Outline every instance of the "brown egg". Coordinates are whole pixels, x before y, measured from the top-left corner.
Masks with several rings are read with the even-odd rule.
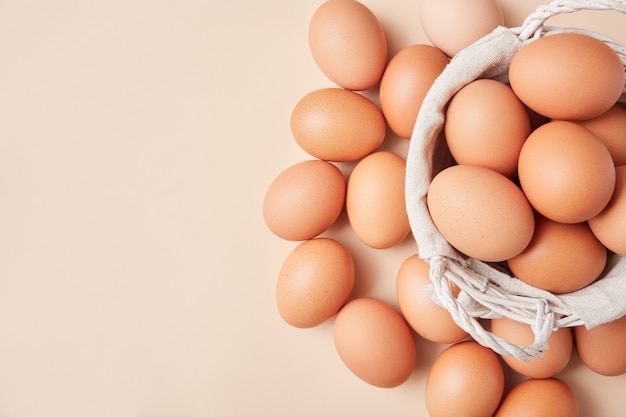
[[[296,141],[306,152],[319,159],[331,161],[353,161],[368,155],[381,145],[385,137],[386,131],[386,124],[382,113],[372,101],[360,94],[340,88],[323,88],[312,92],[303,97],[295,106],[291,115],[291,130]]]
[[[626,256],[626,222],[623,221],[626,217],[626,165],[615,167],[616,177],[616,181],[614,193],[609,202],[602,212],[588,221],[590,228],[599,241],[609,249],[623,256]]]
[[[266,192],[263,204],[263,214],[266,225],[275,235],[286,240],[297,241],[310,239],[322,233],[336,221],[344,206],[346,191],[346,181],[341,171],[333,164],[319,160],[309,160],[297,163],[287,168],[274,179]]]
[[[577,122],[582,126],[586,128],[604,142],[612,156],[616,166],[621,165],[626,165],[626,107],[620,104],[616,104],[606,112],[594,118]]]
[[[429,277],[430,265],[417,255],[412,255],[403,262],[397,274],[396,289],[400,310],[411,327],[422,337],[432,342],[444,344],[455,343],[465,338],[468,334],[455,323],[449,312],[424,294],[425,287],[432,284]],[[450,290],[454,296],[458,295],[459,289],[455,286]]]
[[[595,327],[591,329],[581,326],[574,328],[575,344],[577,351],[582,362],[590,369],[599,374],[607,376],[615,376],[626,374],[626,315],[616,320]]]
[[[506,84],[490,79],[478,79],[466,85],[453,96],[446,111],[444,130],[449,149],[457,163],[483,166],[494,170],[510,178],[517,176],[517,165],[519,154],[523,144],[530,132],[530,119],[525,107]]]
[[[366,90],[377,84],[382,76],[387,60],[387,42],[382,26],[374,14],[363,4],[354,0],[330,0],[322,3],[314,13],[310,22],[308,35],[310,48],[315,61],[324,74],[332,81],[341,87],[351,90]]]
[[[352,257],[348,250],[337,241],[327,238],[316,238],[301,243],[288,255],[283,264],[278,277],[276,288],[276,302],[279,313],[285,322],[295,327],[302,328],[308,328],[316,326],[324,322],[337,313],[348,297],[353,287],[355,275],[355,270]]]
[[[586,129],[576,123],[565,121],[553,121],[543,125],[532,132],[522,147],[518,163],[518,174],[523,191],[534,208],[544,216],[554,221],[565,223],[576,223],[583,222],[600,213],[610,200],[615,186],[615,168],[610,153],[602,141]]]
[[[485,261],[500,261],[512,258],[521,252],[531,240],[534,227],[534,218],[532,209],[521,190],[508,178],[501,174],[488,168],[471,165],[457,165],[445,169],[435,176],[431,182],[427,196],[427,202],[432,220],[443,237],[459,251],[471,257]]]
[[[592,232],[587,222],[570,224],[558,223],[536,214],[535,219],[535,231],[529,245],[518,255],[508,260],[508,266],[516,277],[533,286],[555,293],[567,293],[583,288],[597,279],[604,269],[607,259],[607,250]]]
[[[419,9],[421,25],[430,42],[451,57],[455,55],[461,50],[491,32],[497,27],[504,24],[503,15],[499,3],[495,0],[421,0]]]
[[[498,357],[492,350],[481,345],[474,341],[463,341],[446,348],[435,360],[427,376],[425,392],[425,401],[430,417],[492,416],[501,400],[504,389],[504,373]]]
[[[554,376],[565,368],[569,362],[572,354],[573,346],[573,340],[571,328],[561,328],[552,332],[547,342],[550,347],[544,353],[542,358],[536,358],[529,361],[523,361],[512,356],[502,355],[502,358],[508,366],[519,374],[532,378],[546,378]],[[531,327],[527,324],[504,317],[491,320],[491,329],[492,333],[503,338],[512,344],[527,345],[533,344],[535,337]]]
[[[335,346],[338,354],[348,369],[361,379],[371,385],[383,388],[391,388],[403,384],[410,376],[413,371],[416,360],[416,345],[410,329],[400,314],[392,307],[383,301],[372,298],[358,298],[351,301],[340,310],[335,320],[333,332]]]
[[[350,175],[347,186],[346,205],[347,215],[352,228],[360,240],[370,247],[381,249],[389,248],[401,242],[410,233],[410,227],[406,210],[404,188],[404,183],[406,164],[405,160],[397,154],[387,151],[379,151],[371,154],[359,161]]]
[[[601,41],[590,36],[577,33],[560,33],[542,37],[523,46],[512,59],[509,69],[510,85],[520,99],[533,110],[549,118],[564,120],[583,120],[599,116],[616,103],[624,90],[624,67],[619,57],[611,48]]]
[[[566,383],[561,380],[554,378],[547,378],[545,379],[529,379],[521,382],[514,386],[504,397],[494,417],[537,417],[541,416],[550,417],[579,417],[579,408],[578,401],[574,392]]]
[[[442,51],[430,45],[424,44],[416,44],[404,48],[392,57],[383,74],[380,84],[379,93],[381,109],[390,128],[399,137],[407,139],[411,138],[416,119],[423,100],[435,80],[441,73],[450,60]]]

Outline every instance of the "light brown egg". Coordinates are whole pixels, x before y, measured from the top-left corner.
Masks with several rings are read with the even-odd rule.
[[[266,225],[275,235],[286,240],[297,241],[310,239],[322,233],[336,221],[344,206],[346,191],[346,181],[341,171],[334,165],[328,162],[319,160],[310,160],[297,163],[284,170],[272,181],[265,194],[263,205],[263,215]]]
[[[579,408],[578,401],[574,392],[564,381],[554,378],[547,378],[545,379],[530,379],[522,381],[513,387],[504,397],[494,417],[537,417],[541,416],[550,417],[579,417]]]
[[[371,153],[383,143],[386,132],[385,120],[379,108],[369,99],[358,93],[340,88],[323,88],[309,93],[302,98],[293,109],[291,116],[291,129],[295,140],[304,150],[314,157],[324,160],[341,162],[357,160]]]
[[[459,251],[471,257],[485,261],[502,261],[516,256],[527,246],[532,237],[534,226],[534,217],[532,209],[521,190],[508,178],[501,174],[488,168],[471,165],[455,165],[440,172],[432,179],[427,196],[427,202],[432,220],[443,237]]]
[[[623,92],[624,86],[624,67],[618,55],[607,45],[594,37],[577,33],[560,33],[542,37],[527,44],[520,49],[513,58],[509,67],[509,78],[511,87],[522,101],[536,112],[553,119],[568,120],[584,120],[599,116],[615,104]]]
[[[361,379],[371,385],[383,388],[391,388],[403,384],[410,376],[413,371],[416,360],[416,345],[410,329],[400,314],[388,304],[380,300],[372,298],[358,298],[351,301],[340,310],[335,320],[333,332],[335,346],[338,354],[349,370]]]
[[[276,285],[276,303],[279,313],[285,322],[295,327],[302,328],[308,328],[316,326],[324,322],[337,313],[347,299],[353,287],[355,275],[355,269],[352,257],[348,250],[341,244],[335,240],[327,238],[315,238],[299,244],[286,258],[281,268]]]
[[[401,312],[411,327],[422,337],[432,342],[444,344],[455,343],[465,338],[468,334],[455,323],[450,313],[443,307],[439,305],[425,295],[425,287],[432,284],[429,277],[430,265],[417,255],[412,255],[403,262],[397,274],[396,287],[397,297]],[[453,295],[457,296],[459,289],[455,286],[451,290]]]
[[[314,60],[322,71],[328,78],[339,86],[351,90],[366,90],[377,84],[382,76],[387,60],[387,42],[382,26],[372,11],[363,4],[354,0],[330,0],[322,3],[314,13],[309,24],[309,44]]]
[[[425,401],[430,417],[457,417],[461,416],[484,417],[491,417],[501,400],[504,389],[504,373],[500,362],[496,353],[474,341],[463,341],[446,348],[435,360],[427,376],[425,392]]]
[[[508,260],[508,265],[514,275],[530,285],[555,293],[567,293],[583,288],[597,279],[604,269],[607,259],[607,251],[605,247],[592,232],[587,222],[568,224],[555,222],[536,213],[535,220],[535,231],[529,245],[518,255]]]
[[[606,112],[594,118],[577,122],[582,126],[586,128],[604,142],[612,156],[616,166],[621,165],[626,165],[626,107],[620,104],[616,104]]]
[[[502,358],[508,366],[519,374],[532,378],[546,378],[551,377],[562,371],[570,361],[573,349],[573,340],[571,328],[560,328],[552,333],[547,341],[549,348],[544,353],[542,358],[535,358],[529,361],[523,361],[512,356],[502,355]],[[491,320],[491,331],[496,335],[501,337],[514,344],[527,345],[533,344],[535,337],[531,327],[527,324],[504,317]]]
[[[390,128],[399,137],[407,139],[411,138],[416,119],[423,100],[435,80],[441,73],[450,60],[443,52],[431,45],[423,44],[415,44],[402,49],[392,57],[383,74],[380,84],[379,93],[381,109]]]
[[[517,176],[517,165],[519,154],[523,144],[530,132],[530,119],[525,107],[506,84],[492,79],[478,79],[466,85],[453,96],[446,111],[444,131],[449,149],[457,163],[483,166],[494,170],[510,178]]]
[[[544,216],[554,221],[565,223],[576,223],[583,222],[600,213],[608,203],[613,193],[615,185],[615,168],[610,153],[602,141],[586,129],[576,123],[565,121],[551,121],[534,130],[523,145],[518,162],[518,174],[522,189],[533,207]]]
[[[504,24],[503,15],[499,3],[495,0],[421,0],[419,9],[421,25],[430,42],[451,57],[455,55],[461,50],[491,32],[497,27]]]
[[[626,219],[626,165],[622,165],[615,168],[616,176],[616,182],[614,192],[608,204],[602,212],[588,221],[590,227],[595,236],[609,249],[622,256],[626,256],[626,222],[623,220]]]
[[[595,327],[591,329],[581,326],[574,328],[575,344],[578,354],[584,364],[593,371],[599,374],[607,376],[615,376],[626,374],[626,315],[616,320]]]
[[[404,188],[404,183],[406,163],[402,157],[390,151],[377,151],[360,160],[354,168],[348,180],[346,200],[346,209],[348,218],[352,228],[359,239],[367,245],[377,249],[385,249],[394,246],[402,241],[410,233],[410,227],[406,210]]]

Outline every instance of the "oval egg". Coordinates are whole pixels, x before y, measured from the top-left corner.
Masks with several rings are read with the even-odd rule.
[[[494,351],[472,340],[457,343],[446,348],[434,361],[426,379],[425,398],[426,406],[430,417],[488,416],[493,414],[501,400],[504,389],[504,372],[498,357]]]
[[[444,130],[448,146],[452,156],[458,164],[480,165],[494,170],[510,178],[516,177],[518,157],[523,144],[530,132],[530,119],[525,107],[506,84],[492,79],[478,79],[466,85],[453,96],[446,111]]]
[[[416,119],[423,100],[434,81],[438,77],[449,62],[449,58],[440,50],[430,45],[424,44],[415,44],[402,49],[391,58],[383,74],[380,84],[379,93],[381,109],[390,128],[399,137],[407,139],[411,138]]]
[[[626,316],[622,317],[590,329],[583,326],[574,327],[575,343],[577,351],[582,362],[590,369],[596,373],[606,376],[615,376],[626,374]]]
[[[432,283],[429,277],[430,265],[417,255],[412,255],[403,262],[397,274],[396,287],[397,297],[401,312],[411,327],[422,337],[435,343],[446,344],[458,342],[467,336],[467,332],[457,325],[449,312],[426,295],[425,290]],[[458,290],[456,286],[450,290],[454,296],[458,295]]]
[[[309,154],[319,159],[338,162],[353,161],[364,157],[372,152],[382,144],[386,133],[386,124],[382,113],[372,101],[360,94],[340,88],[323,88],[312,92],[304,96],[295,106],[291,115],[291,129],[296,142]]]
[[[351,90],[365,90],[371,88],[379,82],[387,62],[387,44],[385,34],[381,24],[371,10],[361,3],[354,0],[329,0],[321,4],[314,13],[310,21],[308,34],[310,50],[317,65],[328,78],[339,86]]]
[[[503,261],[519,254],[528,244],[532,237],[534,226],[533,210],[522,192],[510,179],[499,173],[488,168],[472,165],[456,165],[445,169],[436,175],[431,182],[427,196],[427,204],[432,220],[443,237],[460,252],[477,259],[492,262]]]
[[[626,165],[622,165],[615,168],[616,180],[614,192],[608,204],[600,213],[589,220],[588,223],[593,233],[604,246],[616,253],[622,256],[626,256],[626,222],[623,220],[626,219]]]
[[[606,112],[594,118],[577,122],[580,125],[586,128],[603,141],[610,153],[616,166],[621,165],[626,165],[626,107],[621,104],[616,104]]]
[[[508,260],[507,263],[512,273],[518,278],[530,285],[558,294],[566,293],[578,290],[590,284],[598,278],[604,269],[607,261],[607,252],[605,247],[595,236],[586,222],[570,224],[555,222],[536,213],[535,220],[535,231],[529,245],[518,255]]]
[[[347,299],[353,287],[355,275],[355,269],[352,257],[348,250],[337,241],[327,238],[315,238],[299,244],[286,258],[281,268],[276,286],[276,303],[279,313],[285,322],[295,327],[302,328],[308,328],[316,326],[324,322],[337,313]]]
[[[536,417],[540,416],[559,417],[579,417],[579,408],[578,401],[574,392],[564,381],[556,378],[547,378],[545,379],[528,379],[521,382],[514,386],[504,397],[497,411],[493,417]]]
[[[495,0],[421,0],[419,9],[421,25],[427,37],[433,45],[440,49],[447,55],[451,57],[455,55],[464,48],[470,45],[482,37],[492,32],[495,28],[504,24],[504,20],[500,4]]]
[[[502,355],[502,358],[508,366],[519,374],[532,378],[546,378],[551,377],[564,370],[571,358],[573,349],[573,340],[571,328],[564,327],[552,332],[547,342],[549,346],[541,358],[535,358],[528,361],[523,361],[512,356]],[[534,333],[528,324],[520,322],[504,317],[491,320],[491,332],[513,344],[526,345],[533,345],[535,338]]]
[[[624,89],[624,67],[618,55],[605,43],[591,36],[578,33],[559,33],[541,37],[526,44],[512,58],[509,68],[509,78],[512,89],[525,104],[536,112],[552,119],[567,120],[584,120],[599,116],[611,108],[620,97]]]
[[[310,239],[322,233],[334,223],[343,210],[346,194],[346,181],[341,171],[334,165],[328,162],[319,160],[310,160],[297,163],[282,171],[272,182],[266,192],[263,203],[263,217],[268,228],[277,236],[286,240],[296,241]]]
[[[374,386],[384,388],[390,388],[402,385],[410,376],[416,363],[416,345],[410,329],[400,314],[388,304],[380,300],[372,298],[358,298],[351,301],[340,310],[335,320],[333,331],[334,343],[338,354],[349,370],[362,380]]]
[[[356,164],[348,180],[346,199],[346,212],[351,226],[358,238],[368,246],[378,249],[389,248],[401,242],[411,232],[405,203],[404,184],[406,165],[405,160],[397,154],[387,151],[377,151],[365,157]]]
[[[544,216],[556,222],[569,223],[584,222],[600,213],[610,200],[615,186],[615,168],[610,153],[602,141],[586,129],[575,123],[567,121],[552,121],[541,126],[532,132],[525,142],[520,153],[518,164],[518,174],[522,189],[533,207]]]

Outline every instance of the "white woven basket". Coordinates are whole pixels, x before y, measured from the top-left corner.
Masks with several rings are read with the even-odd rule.
[[[626,258],[614,255],[609,257],[607,267],[601,278],[583,289],[567,294],[557,295],[530,286],[510,275],[496,265],[465,257],[453,248],[437,230],[429,215],[426,198],[431,179],[438,169],[433,161],[444,122],[445,108],[450,99],[465,85],[479,78],[490,78],[508,82],[508,66],[513,56],[522,46],[541,37],[563,32],[574,32],[587,34],[603,41],[617,53],[626,67],[626,48],[618,42],[600,34],[583,29],[546,26],[545,21],[555,15],[583,10],[614,10],[626,14],[626,0],[558,0],[539,7],[517,28],[500,27],[454,56],[450,63],[434,83],[422,104],[409,145],[405,185],[406,203],[413,235],[417,243],[419,256],[431,264],[432,291],[428,295],[449,311],[458,325],[467,331],[476,341],[500,354],[512,356],[525,361],[542,356],[544,351],[549,348],[547,341],[554,329],[582,325],[591,328],[626,315]],[[536,339],[532,345],[515,345],[483,328],[482,319],[506,317],[531,325]],[[462,290],[456,298],[451,295],[450,284],[458,286]],[[626,103],[626,89],[619,100]]]

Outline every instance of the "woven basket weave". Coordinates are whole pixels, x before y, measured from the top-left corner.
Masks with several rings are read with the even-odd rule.
[[[432,286],[427,294],[450,312],[457,324],[465,330],[478,342],[503,355],[513,356],[525,361],[540,357],[549,347],[547,341],[552,332],[558,328],[583,325],[589,328],[614,320],[626,314],[626,258],[615,255],[609,256],[607,266],[601,278],[585,288],[571,293],[558,295],[532,287],[508,274],[506,270],[496,265],[465,257],[453,248],[436,229],[428,213],[426,198],[430,181],[438,169],[438,146],[443,128],[446,105],[456,92],[469,83],[479,78],[489,78],[508,83],[508,66],[515,53],[526,44],[544,36],[566,32],[584,33],[601,40],[616,52],[626,67],[626,48],[618,42],[603,35],[582,29],[550,26],[545,25],[546,20],[555,15],[583,10],[614,10],[626,14],[626,0],[559,0],[540,6],[517,28],[500,27],[457,54],[434,83],[422,104],[409,145],[405,186],[406,201],[412,232],[418,247],[419,256],[430,263]],[[532,345],[516,345],[485,330],[482,319],[506,317],[531,325],[536,339]],[[462,290],[457,297],[452,296],[451,283]],[[626,102],[626,92],[620,97],[620,102]]]

